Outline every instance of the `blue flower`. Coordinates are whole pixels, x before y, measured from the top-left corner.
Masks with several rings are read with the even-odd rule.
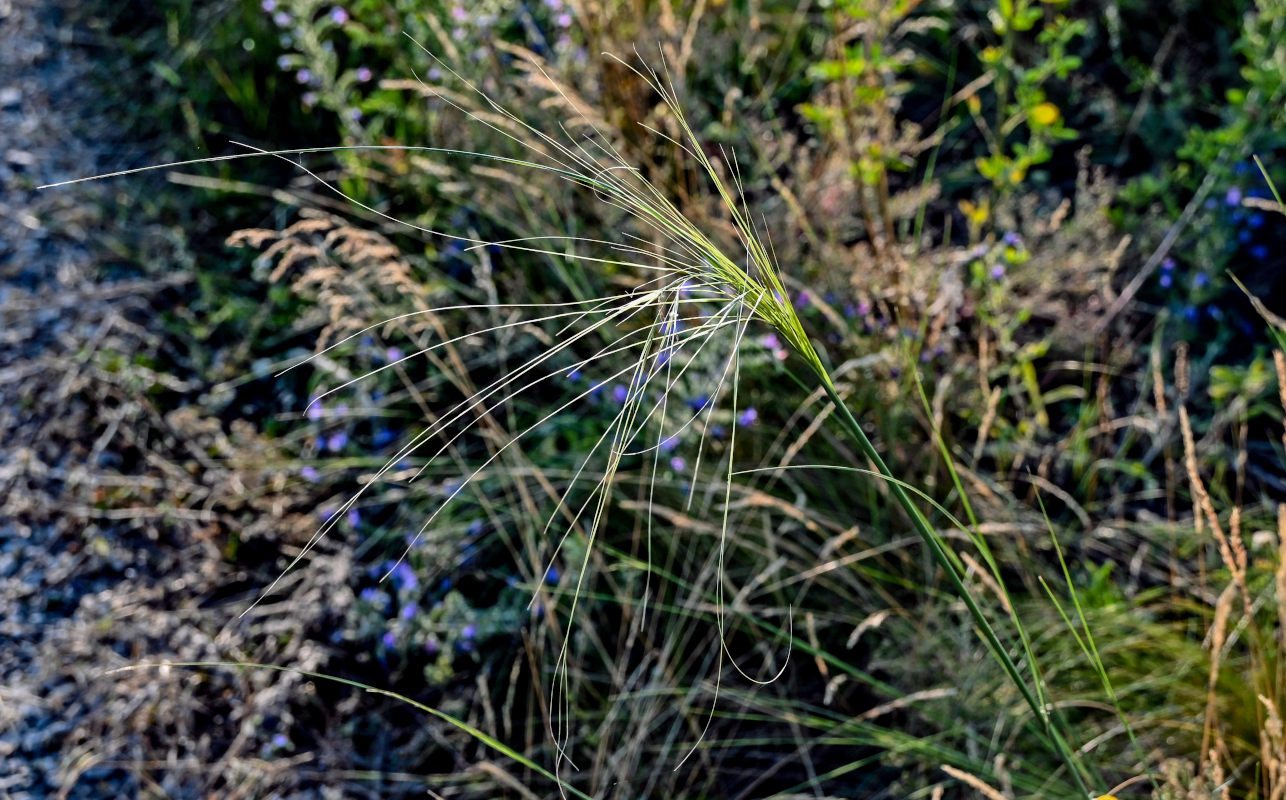
[[[373,77],[373,72],[369,67],[361,66],[356,70],[355,75],[356,78],[359,82],[364,83],[369,82]]]
[[[300,471],[301,477],[312,483],[316,483],[320,477],[318,472],[312,465],[305,465]]]
[[[1265,219],[1263,215],[1259,213],[1255,213],[1250,215],[1247,219],[1247,224],[1250,228],[1255,229],[1261,228],[1264,225]]]
[[[362,601],[377,606],[383,606],[387,604],[387,597],[383,592],[376,588],[372,587],[367,587],[361,591],[359,596]]]
[[[275,11],[277,7],[275,0],[262,0],[261,5],[262,10],[267,13],[271,13]]]
[[[677,435],[672,435],[662,440],[659,444],[659,449],[663,452],[671,452],[679,445],[679,440]]]
[[[1162,288],[1170,288],[1172,284],[1173,280],[1171,273],[1167,272],[1163,272],[1160,277],[1159,281]]]
[[[1234,186],[1228,190],[1225,196],[1225,203],[1229,206],[1236,206],[1241,203],[1243,196],[1241,189]]]
[[[287,27],[291,25],[293,21],[293,18],[290,14],[283,10],[275,13],[273,19],[274,23],[279,27]]]
[[[383,634],[382,640],[383,646],[387,649],[393,649],[396,645],[396,637],[392,631],[388,631]]]
[[[404,620],[409,620],[414,617],[418,609],[417,605],[414,603],[408,603],[400,609],[399,616]]]
[[[561,574],[557,567],[551,565],[547,570],[545,576],[545,581],[551,585],[557,585],[561,578]]]
[[[466,640],[471,640],[475,638],[477,631],[476,626],[472,624],[466,624],[461,631],[461,637]]]
[[[687,400],[686,403],[691,409],[698,411],[704,408],[710,401],[709,395],[703,393]]]
[[[612,397],[617,404],[624,404],[628,397],[628,391],[624,385],[618,384],[613,388]]]
[[[1022,240],[1019,234],[1012,232],[1008,232],[1003,237],[1003,242],[1007,245],[1014,247],[1020,247],[1022,244]]]
[[[277,733],[272,738],[272,745],[274,748],[279,750],[286,749],[290,743],[289,739],[285,734]]]
[[[338,431],[330,435],[326,440],[326,448],[332,451],[337,452],[343,450],[348,442],[348,437],[345,431]]]
[[[683,472],[686,468],[686,462],[682,457],[676,456],[670,459],[670,468],[676,472]]]
[[[1194,288],[1199,289],[1203,288],[1209,284],[1209,277],[1203,272],[1199,272],[1194,276],[1193,283]]]
[[[1251,256],[1257,260],[1265,260],[1269,253],[1267,246],[1261,244],[1255,246],[1250,249]]]
[[[1161,268],[1166,271],[1172,271],[1175,267],[1175,263],[1174,259],[1170,257],[1165,257],[1161,263]]]
[[[575,368],[567,374],[567,380],[571,382],[577,382],[582,378],[582,373],[579,368]]]
[[[756,409],[752,407],[748,407],[738,415],[737,420],[738,424],[744,427],[753,425],[758,420],[758,413]]]
[[[346,10],[339,6],[332,8],[332,9],[329,15],[332,22],[338,25],[342,25],[348,21],[349,16]]]
[[[999,280],[1005,277],[1005,270],[1004,266],[1000,264],[996,264],[990,271],[990,277],[994,280]]]
[[[414,570],[409,563],[401,560],[393,570],[392,575],[395,584],[398,588],[410,591],[418,587],[418,579]]]
[[[310,397],[306,413],[308,419],[314,421],[320,420],[324,415],[324,408],[317,395]]]
[[[480,519],[476,519],[470,522],[466,530],[466,534],[471,537],[479,535],[484,530],[484,522]]]
[[[361,521],[360,512],[355,508],[350,508],[347,513],[347,521],[350,527],[355,528],[359,527]]]
[[[307,84],[311,82],[313,77],[311,71],[306,68],[301,68],[296,74],[296,79],[299,84]]]

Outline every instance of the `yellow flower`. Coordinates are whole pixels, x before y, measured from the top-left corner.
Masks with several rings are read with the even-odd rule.
[[[1055,124],[1061,116],[1059,108],[1054,104],[1047,102],[1043,102],[1034,107],[1030,113],[1030,117],[1033,122],[1040,126],[1049,126]]]
[[[981,106],[981,102],[977,95],[971,94],[965,100],[966,105],[971,113],[976,114],[980,112]]]

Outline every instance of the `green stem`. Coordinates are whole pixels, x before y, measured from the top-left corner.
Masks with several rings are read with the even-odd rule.
[[[903,488],[897,482],[889,481],[888,485],[898,503],[907,513],[916,531],[923,540],[937,562],[947,574],[953,587],[968,609],[986,644],[1040,722],[1045,732],[1055,743],[1055,747],[1085,797],[1093,797],[1070,747],[1061,732],[1053,725],[1049,715],[1022,677],[1017,666],[1004,647],[994,629],[964,584],[963,573],[960,566],[927,519]],[[819,376],[829,397],[839,411],[840,421],[855,441],[863,454],[873,463],[880,474],[892,478],[891,472],[857,421],[839,396],[829,375],[823,372]]]

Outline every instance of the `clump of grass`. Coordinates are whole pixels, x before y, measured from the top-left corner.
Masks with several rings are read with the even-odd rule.
[[[625,387],[619,410],[585,459],[598,455],[603,464],[591,493],[574,507],[566,493],[545,528],[560,522],[585,538],[572,588],[569,617],[575,618],[598,537],[607,523],[611,491],[628,457],[653,456],[653,476],[664,443],[675,432],[669,412],[673,388],[689,369],[698,369],[698,355],[725,333],[732,335],[719,367],[708,372],[710,401],[680,425],[706,428],[716,408],[726,404],[737,410],[741,344],[753,326],[770,329],[801,362],[819,394],[833,403],[835,419],[870,467],[853,473],[881,481],[966,608],[983,644],[1030,708],[1037,737],[1063,761],[1069,777],[1085,795],[1094,778],[1071,747],[1064,722],[1052,709],[1029,641],[1020,623],[1017,628],[1026,668],[1012,654],[966,579],[966,566],[921,508],[928,496],[894,476],[853,411],[844,402],[823,356],[814,346],[788,297],[781,275],[744,199],[734,159],[712,159],[687,123],[674,87],[654,74],[633,70],[661,98],[681,136],[669,141],[697,166],[721,202],[737,250],[733,251],[682,213],[665,193],[629,166],[604,135],[568,142],[539,130],[497,104],[489,105],[499,124],[471,115],[494,130],[514,138],[534,155],[524,159],[431,148],[403,148],[450,157],[487,159],[499,165],[544,171],[584,189],[632,218],[644,236],[620,242],[575,240],[583,248],[599,248],[602,255],[572,254],[583,263],[644,271],[653,277],[627,292],[549,307],[546,315],[443,339],[405,358],[425,355],[469,337],[543,324],[561,325],[558,335],[530,362],[474,391],[404,446],[371,479],[370,486],[433,439],[442,436],[449,446],[493,410],[575,371],[598,370],[601,379],[497,447],[482,465],[457,481],[420,529],[420,536],[436,521],[442,510],[526,434],[609,382],[618,381]],[[553,733],[559,749],[558,766],[571,761],[572,720],[569,673],[570,635],[564,636],[555,667]],[[727,471],[713,489],[724,496],[719,535],[720,568],[730,529],[730,512],[736,425],[729,433]],[[565,258],[542,237],[493,243],[516,250]],[[727,658],[723,581],[718,580],[716,594],[720,634],[719,665]],[[1001,572],[980,537],[973,537],[989,570],[999,582]],[[247,153],[282,158],[335,148]],[[607,343],[587,357],[577,353],[597,336],[607,337]],[[291,566],[298,564],[334,523],[326,523]],[[334,515],[336,520],[359,500],[365,488]],[[504,311],[532,306],[491,304],[484,307]],[[393,220],[370,206],[364,211]],[[970,533],[975,523],[956,526]],[[470,246],[493,244],[469,239]]]

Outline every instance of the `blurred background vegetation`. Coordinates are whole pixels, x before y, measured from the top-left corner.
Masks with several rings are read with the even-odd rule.
[[[599,133],[706,231],[735,247],[734,235],[656,95],[623,64],[665,69],[709,154],[734,154],[746,202],[770,239],[801,319],[893,470],[963,518],[962,488],[1007,579],[1009,600],[959,541],[980,597],[997,610],[1010,601],[1027,624],[1055,702],[1104,791],[1140,775],[1119,797],[1278,797],[1283,790],[1282,675],[1283,415],[1272,328],[1234,278],[1273,313],[1286,315],[1286,225],[1266,177],[1286,184],[1286,3],[1281,0],[697,0],[472,0],[159,0],[145,4],[87,4],[74,23],[106,43],[100,100],[133,167],[259,149],[403,144],[522,157],[523,147],[475,89],[550,135]],[[742,342],[739,393],[667,445],[663,461],[627,460],[573,620],[567,619],[586,541],[579,526],[545,526],[564,491],[574,508],[601,474],[577,470],[618,409],[620,380],[576,372],[495,407],[436,460],[401,450],[446,409],[539,354],[558,326],[538,323],[423,354],[441,336],[515,322],[519,311],[452,306],[585,300],[640,285],[642,272],[509,248],[470,248],[421,228],[497,243],[531,236],[650,241],[636,223],[546,174],[474,159],[396,149],[360,149],[189,166],[115,179],[98,248],[105,280],[174,278],[143,323],[158,343],[110,365],[167,425],[144,429],[109,471],[134,478],[94,497],[103,512],[162,503],[209,513],[165,520],[144,546],[203,552],[172,567],[206,575],[149,604],[204,608],[199,648],[156,632],[149,646],[104,658],[104,667],[165,658],[260,661],[308,669],[394,690],[457,717],[547,769],[554,764],[551,724],[571,735],[566,784],[592,797],[1071,797],[1075,792],[935,567],[876,482],[804,464],[867,465],[827,423],[828,407],[766,330]],[[223,677],[215,670],[187,677],[149,703],[81,726],[69,741],[68,786],[117,779],[141,796],[555,797],[553,782],[457,728],[391,699],[289,674]],[[720,467],[734,430],[741,476],[731,488],[729,552],[719,571]],[[570,713],[551,706],[550,683],[562,638],[568,637]],[[1072,607],[1051,532],[1056,531],[1087,625],[1066,623],[1047,590]],[[674,414],[705,407],[711,383],[705,372],[679,384]],[[327,523],[330,531],[251,615],[237,618]],[[1072,633],[1089,628],[1112,685],[1110,694]],[[479,463],[497,459],[423,531],[423,522]],[[106,691],[125,693],[179,678],[130,672]],[[720,596],[728,651],[752,682],[718,656]],[[281,369],[342,340],[322,357],[281,375]],[[601,389],[540,420],[600,380]]]

